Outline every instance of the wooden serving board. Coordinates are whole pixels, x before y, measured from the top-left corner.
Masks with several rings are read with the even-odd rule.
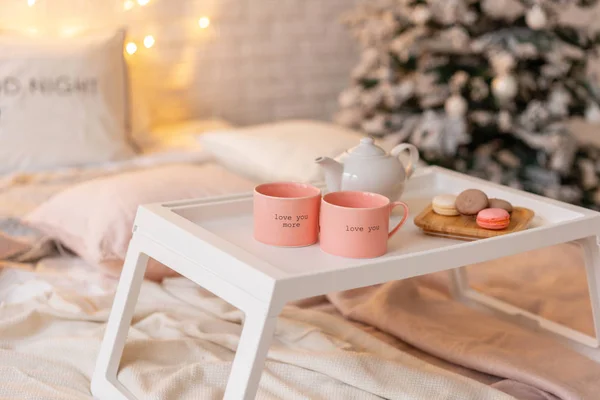
[[[415,225],[422,229],[427,234],[464,240],[472,240],[495,237],[526,229],[534,216],[534,212],[530,209],[519,207],[514,207],[511,216],[511,221],[507,228],[500,230],[490,230],[479,227],[476,223],[476,216],[443,216],[435,213],[430,203],[414,220]]]

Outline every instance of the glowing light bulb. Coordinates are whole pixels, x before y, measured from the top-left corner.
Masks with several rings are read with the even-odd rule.
[[[129,55],[133,55],[137,50],[137,46],[135,43],[131,42],[127,43],[125,49],[126,51]]]
[[[198,23],[199,27],[203,29],[207,28],[210,24],[210,19],[207,17],[201,17],[198,21]]]
[[[155,44],[155,40],[153,36],[152,35],[148,35],[144,37],[143,43],[146,48],[150,48]]]
[[[130,10],[135,6],[135,2],[132,0],[126,0],[123,5],[124,9],[126,10]]]
[[[37,0],[27,0],[27,3],[29,7],[33,7],[36,3]]]
[[[151,1],[149,0],[137,0],[137,1],[140,6],[144,6],[148,4]]]

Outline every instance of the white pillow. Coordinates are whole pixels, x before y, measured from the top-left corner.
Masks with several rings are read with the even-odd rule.
[[[120,30],[108,33],[66,38],[32,37],[13,35],[0,35],[0,174],[17,170],[37,170],[115,160],[130,156],[132,152],[127,140],[127,92],[126,69],[123,53],[124,32]]]
[[[232,171],[258,181],[288,181],[315,182],[323,178],[321,170],[314,160],[320,156],[334,157],[346,150],[357,145],[363,136],[356,132],[331,124],[313,121],[296,120],[255,126],[228,131],[205,133],[198,138],[205,150],[211,153],[217,161]]]

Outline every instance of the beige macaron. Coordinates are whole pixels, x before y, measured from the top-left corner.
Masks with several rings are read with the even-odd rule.
[[[445,216],[455,216],[459,214],[455,206],[456,196],[449,194],[443,194],[434,197],[432,201],[432,205],[433,211],[437,214]]]

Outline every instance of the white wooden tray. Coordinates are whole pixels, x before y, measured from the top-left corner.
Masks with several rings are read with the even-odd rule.
[[[233,256],[236,260],[252,265],[251,269],[231,268],[231,264],[223,262],[215,272],[227,280],[238,280],[235,284],[259,297],[270,292],[275,285],[294,299],[383,282],[388,280],[405,278],[463,266],[582,238],[600,232],[600,213],[492,183],[437,167],[431,167],[417,173],[408,183],[402,198],[410,208],[410,219],[389,242],[387,255],[374,259],[348,259],[327,254],[321,251],[318,244],[301,248],[279,248],[260,243],[253,239],[252,197],[250,193],[236,196],[155,205],[151,208],[157,212],[157,207],[168,214],[171,221],[177,223],[187,222],[204,233],[203,240]],[[454,238],[429,236],[415,225],[413,219],[428,206],[435,195],[445,193],[457,193],[469,188],[482,189],[488,196],[508,200],[514,205],[531,209],[535,214],[527,230],[468,243]],[[456,295],[518,317],[527,317],[542,327],[590,346],[598,346],[598,340],[509,305],[476,292],[469,287],[465,270],[457,269],[453,274]],[[598,326],[600,331],[600,299],[598,299]],[[392,216],[391,226],[402,216]]]
[[[413,222],[413,218],[428,206],[433,196],[442,193],[457,193],[465,189],[475,187],[485,191],[489,196],[506,199],[516,206],[522,206],[534,210],[535,215],[527,230],[502,237],[486,239],[492,243],[484,248],[494,248],[493,254],[507,253],[506,246],[523,243],[543,232],[548,232],[548,236],[563,236],[573,232],[568,223],[580,222],[592,217],[597,218],[599,214],[591,211],[529,194],[436,168],[421,173],[410,180],[402,199],[410,207],[410,218],[403,228],[389,241],[389,250],[385,256],[375,259],[351,259],[329,255],[321,251],[318,244],[300,248],[279,248],[260,243],[253,239],[252,194],[164,204],[159,206],[173,214],[174,221],[184,219],[210,233],[223,245],[227,242],[227,252],[234,246],[245,254],[267,262],[271,271],[266,273],[289,277],[328,273],[351,268],[397,261],[410,257],[437,254],[436,262],[444,261],[444,251],[468,248],[470,252],[478,252],[482,242],[468,244],[456,240],[425,235]],[[410,274],[428,273],[429,268],[421,266]],[[400,219],[399,215],[392,217],[391,226]]]
[[[243,311],[246,317],[242,334],[224,397],[227,400],[254,399],[263,365],[278,315],[285,304],[294,300],[452,269],[455,293],[514,316],[523,317],[545,329],[587,345],[597,347],[598,340],[515,307],[471,290],[461,267],[565,242],[577,241],[583,246],[596,332],[600,331],[600,252],[597,238],[600,231],[600,214],[595,212],[504,187],[439,168],[433,167],[416,174],[408,183],[402,198],[409,206],[414,217],[429,204],[433,196],[442,193],[456,193],[469,188],[479,188],[490,196],[506,199],[514,205],[529,208],[536,213],[527,230],[470,242],[426,235],[414,225],[412,217],[390,241],[388,254],[374,259],[347,259],[326,254],[316,245],[300,248],[277,248],[253,240],[252,194],[140,206],[136,216],[134,230],[92,381],[92,394],[100,400],[131,400],[136,399],[117,379],[118,368],[148,258],[152,257]]]

